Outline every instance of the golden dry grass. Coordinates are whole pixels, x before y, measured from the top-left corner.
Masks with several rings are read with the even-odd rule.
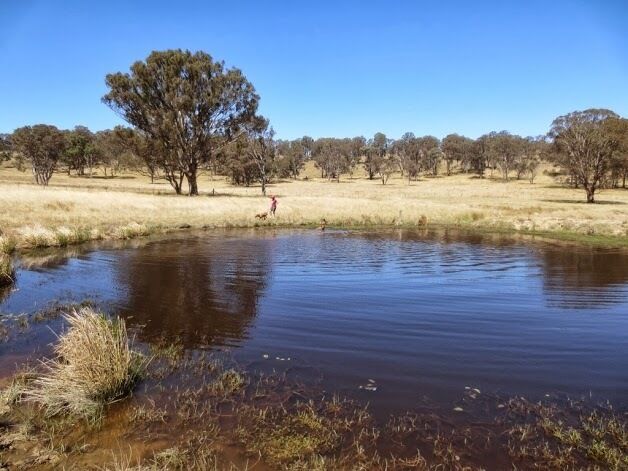
[[[533,185],[525,180],[504,182],[496,179],[478,179],[464,173],[449,177],[427,178],[412,183],[393,177],[384,187],[379,180],[369,181],[362,176],[344,177],[337,183],[311,177],[306,181],[281,181],[270,186],[269,193],[279,196],[278,216],[261,222],[254,215],[267,210],[269,200],[261,195],[259,187],[233,187],[222,177],[202,176],[199,183],[202,195],[196,198],[174,195],[167,182],[150,183],[147,177],[139,175],[123,175],[112,179],[79,177],[56,174],[47,189],[31,184],[31,175],[4,167],[0,171],[0,228],[21,247],[60,246],[101,238],[127,238],[179,227],[249,227],[257,225],[318,225],[323,217],[329,226],[341,227],[387,225],[418,226],[427,218],[428,224],[440,224],[492,230],[582,235],[591,237],[607,236],[624,243],[628,238],[628,190],[602,190],[597,197],[599,204],[584,204],[584,191],[562,186],[548,175],[540,175]],[[317,172],[310,168],[306,173],[314,176]]]
[[[84,308],[63,316],[70,328],[59,339],[55,347],[55,358],[43,362],[43,372],[27,386],[24,392],[25,398],[42,406],[47,416],[66,414],[81,416],[90,419],[97,417],[103,406],[123,396],[130,391],[138,379],[145,363],[141,355],[132,350],[125,325],[124,320],[111,320],[89,308]]]
[[[6,254],[0,252],[0,286],[4,286],[12,284],[14,280],[14,271],[12,262],[10,256]]]

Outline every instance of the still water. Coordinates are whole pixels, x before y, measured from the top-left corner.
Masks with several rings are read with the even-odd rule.
[[[467,385],[498,394],[516,394],[534,398],[550,394],[591,397],[600,401],[608,399],[624,407],[628,401],[628,252],[449,232],[381,231],[377,232],[245,230],[209,232],[165,240],[155,240],[114,248],[100,247],[68,257],[54,256],[29,267],[28,257],[18,273],[17,288],[3,297],[0,312],[34,312],[54,301],[69,302],[90,298],[108,312],[124,316],[143,342],[179,340],[187,348],[230,348],[241,363],[258,370],[291,370],[320,378],[326,387],[357,396],[387,410],[411,408],[425,401],[444,406],[456,400]],[[43,340],[27,336],[25,340],[0,345],[0,362],[6,363]],[[360,388],[371,383],[377,390]]]

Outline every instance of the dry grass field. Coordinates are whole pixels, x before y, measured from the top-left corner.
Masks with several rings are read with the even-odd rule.
[[[565,187],[545,172],[532,185],[526,180],[504,182],[496,178],[479,179],[466,174],[428,178],[409,183],[401,178],[391,178],[385,186],[378,180],[369,181],[361,175],[344,176],[339,183],[316,178],[317,171],[312,167],[306,169],[307,179],[296,181],[285,180],[270,185],[268,192],[279,197],[277,216],[260,222],[254,215],[268,210],[269,200],[261,195],[259,187],[234,187],[222,177],[202,176],[199,183],[202,195],[198,197],[176,196],[166,181],[150,183],[148,177],[136,174],[125,174],[105,179],[99,171],[92,178],[55,174],[48,188],[34,186],[30,172],[20,172],[6,166],[0,169],[0,227],[4,235],[0,243],[6,252],[15,245],[19,248],[64,245],[100,238],[126,238],[185,227],[249,227],[257,225],[296,226],[315,226],[324,218],[330,227],[406,226],[443,225],[494,231],[536,233],[560,238],[623,245],[628,244],[628,190],[620,189],[599,191],[596,205],[586,204],[584,191]]]

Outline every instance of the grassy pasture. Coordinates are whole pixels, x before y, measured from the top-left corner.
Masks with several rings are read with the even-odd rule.
[[[106,178],[100,170],[92,178],[55,174],[48,188],[33,185],[31,174],[6,167],[0,168],[0,227],[4,236],[0,246],[26,248],[41,246],[62,246],[100,238],[123,239],[185,227],[250,227],[258,225],[295,226],[317,226],[323,218],[333,227],[405,226],[442,225],[490,231],[535,233],[555,238],[618,245],[628,245],[628,191],[623,189],[603,190],[597,196],[598,204],[585,204],[584,191],[566,187],[547,174],[540,175],[533,185],[526,180],[503,181],[497,178],[480,179],[467,174],[422,178],[415,183],[393,176],[385,186],[378,180],[370,181],[359,174],[333,182],[318,178],[316,168],[308,167],[305,172],[307,179],[278,181],[269,186],[269,193],[279,197],[277,217],[261,221],[254,215],[268,210],[269,201],[261,195],[259,186],[234,187],[223,177],[202,176],[199,183],[201,195],[195,198],[174,195],[168,183],[162,180],[151,184],[148,177],[135,173]]]

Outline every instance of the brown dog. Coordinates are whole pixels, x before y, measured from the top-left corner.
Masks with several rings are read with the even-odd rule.
[[[257,218],[261,220],[266,220],[268,213],[266,212],[262,212],[264,213],[259,213],[255,215],[255,218]]]

